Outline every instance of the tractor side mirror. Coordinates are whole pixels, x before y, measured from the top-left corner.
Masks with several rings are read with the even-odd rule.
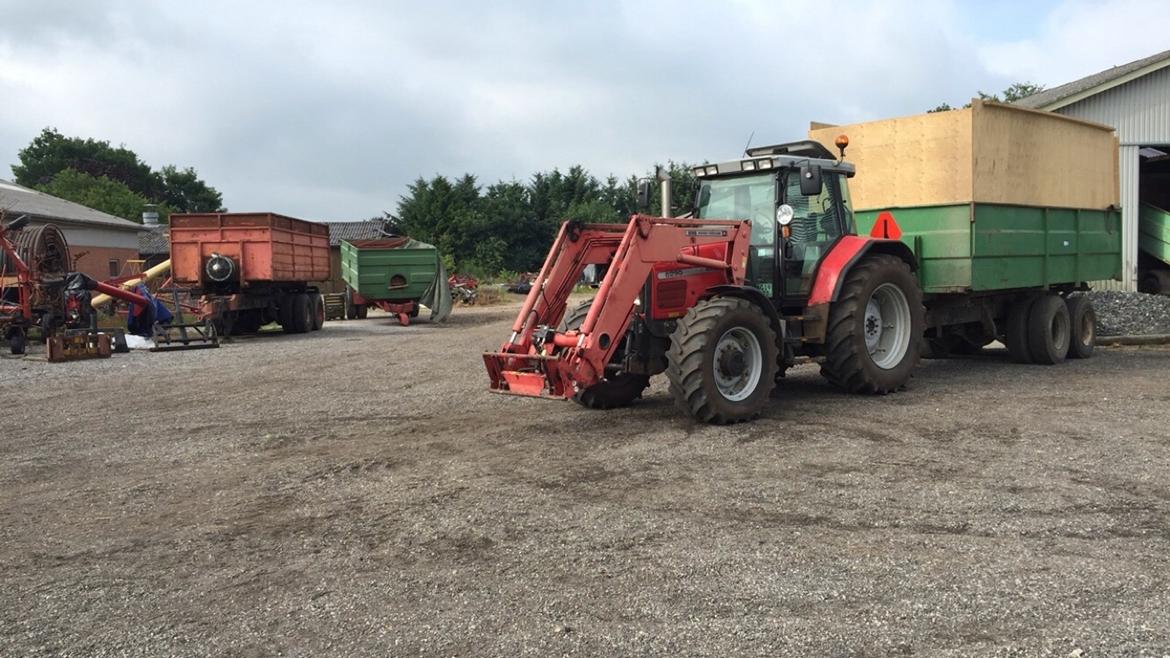
[[[800,180],[800,188],[802,196],[819,196],[823,189],[823,184],[822,171],[820,165],[802,165],[799,170]]]
[[[649,210],[652,191],[652,185],[650,180],[642,180],[638,182],[637,195],[637,207],[640,212],[645,212]]]

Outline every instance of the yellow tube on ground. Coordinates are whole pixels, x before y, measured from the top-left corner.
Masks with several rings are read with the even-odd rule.
[[[128,290],[141,283],[150,281],[159,276],[168,272],[171,266],[171,261],[168,259],[146,270],[137,278],[126,281],[120,285],[121,288]],[[96,308],[109,302],[113,299],[105,294],[99,294],[93,297],[91,305]]]

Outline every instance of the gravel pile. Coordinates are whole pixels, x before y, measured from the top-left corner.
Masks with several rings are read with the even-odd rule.
[[[1094,291],[1087,294],[1091,299],[1095,308],[1097,317],[1096,332],[1100,336],[1170,334],[1170,296],[1162,296],[1133,292],[1107,291]]]

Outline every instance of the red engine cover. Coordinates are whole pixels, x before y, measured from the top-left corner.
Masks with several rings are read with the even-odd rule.
[[[672,319],[682,317],[690,307],[694,306],[700,297],[711,287],[731,283],[725,271],[680,263],[660,263],[651,270],[652,291],[650,308],[646,309],[651,319],[658,320]],[[710,244],[685,249],[683,253],[719,260],[726,260],[726,244]]]

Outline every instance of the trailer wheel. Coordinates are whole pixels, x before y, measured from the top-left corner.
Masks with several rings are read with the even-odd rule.
[[[313,322],[313,311],[311,297],[307,294],[301,293],[296,295],[293,306],[293,316],[294,332],[299,334],[308,332],[312,330]]]
[[[1051,294],[1037,299],[1030,309],[1028,324],[1028,348],[1034,363],[1046,365],[1054,365],[1064,361],[1069,349],[1071,332],[1069,310],[1063,299],[1059,295]]]
[[[325,322],[325,312],[323,300],[319,294],[311,293],[310,298],[312,302],[312,310],[313,316],[311,329],[314,331],[320,330]]]
[[[603,410],[626,406],[640,397],[649,384],[649,376],[631,373],[617,373],[592,386],[578,392],[573,396],[573,400],[584,407]],[[581,326],[592,304],[592,299],[581,304],[567,313],[560,326],[561,331],[575,330]]]
[[[298,296],[293,294],[284,294],[278,297],[277,320],[285,333],[296,333],[295,328],[295,303]]]
[[[16,355],[22,355],[26,353],[27,345],[27,335],[23,329],[14,329],[9,332],[8,341],[11,354]]]
[[[717,424],[727,424],[751,420],[762,412],[775,385],[779,352],[776,336],[766,315],[758,307],[746,300],[732,297],[716,297],[696,304],[677,323],[667,355],[670,389],[677,406],[696,420]]]
[[[364,304],[359,304],[355,306],[355,314],[357,319],[366,319],[368,316],[368,305]]]
[[[1077,295],[1066,298],[1070,322],[1070,339],[1067,357],[1077,359],[1091,358],[1095,345],[1095,332],[1096,316],[1091,300],[1083,295]]]
[[[1023,364],[1034,363],[1029,346],[1028,333],[1030,311],[1037,298],[1031,297],[1022,297],[1011,303],[1008,308],[1005,323],[1003,340],[1013,361]]]
[[[921,290],[908,264],[893,255],[876,254],[864,258],[848,272],[838,300],[830,309],[826,346],[826,358],[822,365],[822,374],[834,385],[852,393],[887,394],[905,385],[920,357],[925,321]]]

